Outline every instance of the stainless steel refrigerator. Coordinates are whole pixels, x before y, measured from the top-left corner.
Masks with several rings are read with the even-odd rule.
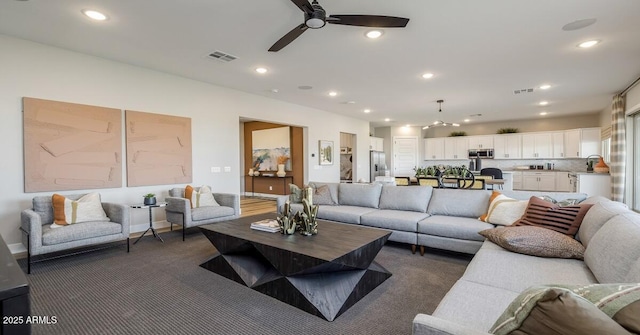
[[[375,176],[385,176],[385,171],[386,173],[387,168],[385,160],[385,153],[378,151],[370,151],[370,180],[371,182],[375,181]]]

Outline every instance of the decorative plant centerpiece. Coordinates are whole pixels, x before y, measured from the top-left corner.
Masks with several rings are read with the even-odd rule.
[[[147,193],[149,194],[144,195],[144,205],[155,205],[156,203],[156,199],[155,194],[151,193]]]
[[[286,175],[285,166],[286,162],[290,159],[288,158],[290,157],[282,155],[284,156],[278,156],[277,159],[277,164],[278,169],[276,175],[279,177],[285,177]]]
[[[464,131],[455,131],[450,133],[449,137],[456,137],[463,136],[467,136],[467,133]]]
[[[517,133],[519,132],[519,129],[517,128],[499,128],[496,133],[499,134]]]
[[[422,177],[427,176],[427,168],[421,167],[414,167],[415,175],[415,177]]]
[[[298,211],[292,217],[290,202],[287,200],[284,206],[283,213],[277,217],[277,220],[280,225],[281,233],[287,235],[291,235],[298,231],[303,235],[309,236],[318,234],[317,225],[317,214],[319,206],[317,205],[313,205],[312,200],[313,189],[309,187],[305,189],[304,196],[302,200],[303,207],[303,211]]]

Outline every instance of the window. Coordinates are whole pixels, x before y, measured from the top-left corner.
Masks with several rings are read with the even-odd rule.
[[[629,149],[626,151],[632,155],[631,160],[627,160],[633,165],[627,171],[631,170],[632,172],[630,176],[626,176],[631,180],[626,185],[631,185],[632,189],[631,201],[629,202],[635,211],[640,211],[640,144],[640,111],[638,111],[627,120],[632,121],[631,133],[628,137],[627,148]],[[632,143],[628,143],[630,139]]]

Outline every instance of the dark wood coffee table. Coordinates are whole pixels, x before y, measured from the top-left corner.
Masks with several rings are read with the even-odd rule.
[[[267,218],[275,218],[275,214],[265,214],[219,223],[204,225],[199,228],[219,252],[214,257],[200,266],[206,269],[317,316],[332,321],[391,276],[390,272],[373,261],[387,240],[391,232],[385,230],[349,224],[342,224],[318,220],[318,234],[313,236],[285,235],[254,230],[249,228],[251,223]]]

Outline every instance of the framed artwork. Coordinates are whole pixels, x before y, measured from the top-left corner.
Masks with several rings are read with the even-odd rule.
[[[126,110],[125,114],[126,124],[126,141],[127,155],[126,159],[127,173],[127,186],[142,186],[192,183],[192,153],[191,118]]]
[[[252,131],[252,168],[261,171],[278,171],[278,164],[285,164],[285,171],[291,171],[290,127],[279,127],[268,129]]]
[[[122,121],[121,110],[117,109],[23,97],[24,153],[24,182],[25,192],[36,192],[74,190],[104,188],[116,188],[122,186]]]
[[[333,163],[333,158],[334,146],[333,141],[321,140],[319,142],[319,164],[322,165],[332,165]]]

